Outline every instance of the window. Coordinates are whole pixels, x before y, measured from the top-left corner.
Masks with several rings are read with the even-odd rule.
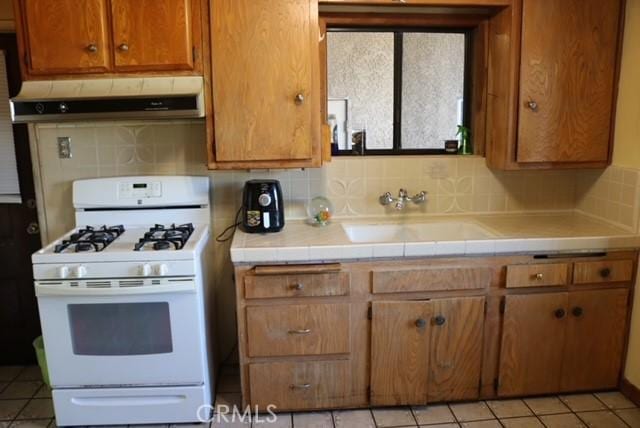
[[[458,125],[469,127],[469,99],[468,58],[470,35],[466,30],[387,29],[383,28],[362,29],[330,28],[327,33],[327,67],[328,121],[332,129],[333,152],[338,155],[413,154],[437,154],[445,152],[445,141],[458,139]]]

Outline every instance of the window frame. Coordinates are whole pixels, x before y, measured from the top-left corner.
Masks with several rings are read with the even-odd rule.
[[[440,149],[412,149],[402,148],[402,96],[403,70],[403,57],[404,51],[403,39],[404,33],[462,34],[464,38],[464,71],[462,124],[468,128],[472,127],[472,93],[473,67],[472,63],[473,39],[473,28],[463,27],[411,26],[379,26],[338,25],[326,27],[326,34],[333,32],[356,33],[364,32],[381,33],[394,33],[394,79],[393,114],[393,147],[389,149],[367,149],[366,142],[362,153],[356,153],[351,150],[340,150],[333,156],[356,156],[439,155],[448,154],[444,148]],[[329,54],[327,49],[327,59]]]

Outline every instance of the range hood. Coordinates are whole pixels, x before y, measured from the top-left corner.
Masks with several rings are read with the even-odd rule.
[[[204,117],[203,80],[201,76],[175,77],[125,78],[73,80],[31,81],[23,82],[20,93],[10,101],[13,123],[38,122],[50,122],[107,119],[190,118]]]

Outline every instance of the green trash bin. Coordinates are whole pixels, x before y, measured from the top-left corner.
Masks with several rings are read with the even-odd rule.
[[[43,380],[46,385],[50,387],[50,383],[46,358],[46,355],[42,336],[38,336],[33,342],[33,346],[36,352],[37,361],[39,366],[41,370]]]

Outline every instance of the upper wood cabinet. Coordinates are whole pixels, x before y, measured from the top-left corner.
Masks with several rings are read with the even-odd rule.
[[[270,168],[320,166],[320,98],[318,0],[215,0],[211,2],[212,87],[214,120],[209,129],[211,168]]]
[[[111,0],[111,10],[113,25],[114,66],[117,71],[176,70],[193,70],[194,52],[192,25],[192,9],[190,0]]]
[[[38,79],[69,75],[101,75],[119,73],[135,73],[139,72],[197,74],[201,68],[198,52],[202,44],[201,0],[14,0],[19,48],[24,58],[22,66],[23,80]]]
[[[414,6],[503,6],[511,4],[512,0],[320,0],[320,4],[339,5],[337,4],[350,5],[375,5]]]
[[[611,158],[614,111],[616,97],[622,27],[622,0],[518,0],[491,19],[489,55],[489,95],[487,137],[487,162],[490,167],[502,169],[605,167]]]
[[[22,0],[14,9],[19,12],[22,5],[23,39],[28,50],[25,57],[29,73],[39,75],[47,74],[98,73],[109,71],[110,63],[110,55],[111,43],[109,37],[107,0]]]

